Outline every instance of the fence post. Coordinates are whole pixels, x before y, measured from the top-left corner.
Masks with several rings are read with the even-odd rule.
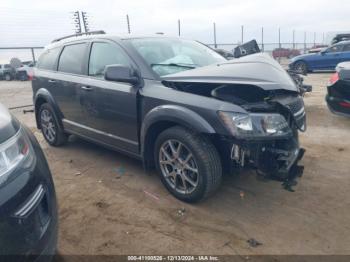
[[[36,61],[35,57],[34,48],[31,48],[32,58],[34,64]]]
[[[279,48],[281,48],[281,32],[279,27],[278,32],[278,38]]]
[[[178,35],[180,38],[181,32],[181,23],[179,18],[178,23]]]
[[[241,44],[243,44],[244,40],[244,27],[242,24],[241,29]]]
[[[213,27],[214,31],[214,47],[217,48],[216,35],[216,26],[215,22],[213,23],[214,29]]]
[[[304,55],[306,52],[306,32],[304,32]]]
[[[262,26],[261,31],[261,40],[262,46],[261,44],[262,50],[263,53],[264,51],[264,29]]]
[[[295,30],[293,30],[293,49],[295,49]]]

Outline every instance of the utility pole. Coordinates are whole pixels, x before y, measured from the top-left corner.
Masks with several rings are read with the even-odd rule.
[[[214,33],[214,47],[217,48],[216,35],[216,25],[214,21],[213,25]]]
[[[180,38],[181,34],[181,23],[179,18],[178,23],[178,35]]]
[[[241,42],[243,45],[244,37],[244,27],[242,24],[241,29]]]
[[[132,33],[131,32],[130,25],[129,15],[127,13],[126,17],[127,21],[127,26],[128,34]]]
[[[81,12],[82,16],[83,23],[84,27],[84,29],[86,33],[90,31],[89,26],[87,13],[85,12]]]
[[[77,12],[73,12],[73,23],[75,27],[74,29],[76,34],[78,34],[82,32],[81,30],[81,26],[80,15],[79,11],[75,11]]]

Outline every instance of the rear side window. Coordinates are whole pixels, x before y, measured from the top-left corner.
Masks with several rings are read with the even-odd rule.
[[[93,43],[90,55],[89,68],[89,75],[98,77],[102,77],[104,74],[105,68],[107,65],[118,64],[129,66],[130,62],[129,58],[122,49],[122,48],[114,44],[109,43],[97,42]]]
[[[345,52],[350,51],[350,44],[346,44],[348,45],[344,45],[343,50]]]
[[[82,44],[77,44],[65,46],[60,57],[59,62],[58,71],[70,73],[75,74],[83,74],[83,64],[85,51],[85,47],[86,47],[85,43],[80,43]]]
[[[60,50],[60,48],[56,48],[48,50],[47,50],[40,56],[38,60],[37,67],[41,69],[51,70],[55,70],[55,64],[57,60]]]

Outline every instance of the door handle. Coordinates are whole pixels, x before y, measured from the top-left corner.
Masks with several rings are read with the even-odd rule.
[[[56,81],[52,79],[49,79],[48,82],[51,83],[56,83]]]
[[[94,89],[92,87],[86,86],[81,86],[81,90],[82,89],[86,91],[91,91]]]

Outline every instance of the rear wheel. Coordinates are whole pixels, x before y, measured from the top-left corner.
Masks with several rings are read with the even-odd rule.
[[[170,193],[180,200],[188,202],[196,202],[205,198],[214,193],[221,183],[222,173],[222,168],[220,159],[216,149],[210,141],[203,136],[194,133],[189,130],[177,126],[166,130],[159,135],[156,141],[155,152],[156,167],[161,176],[161,180]]]
[[[64,133],[59,124],[57,116],[55,114],[53,109],[51,105],[47,103],[43,103],[45,104],[42,104],[39,110],[38,117],[42,133],[45,139],[50,145],[55,146],[59,146],[64,144],[67,140],[67,135]]]
[[[301,61],[297,62],[296,63],[294,66],[294,70],[299,73],[304,75],[307,74],[308,70],[307,65],[305,62]]]

